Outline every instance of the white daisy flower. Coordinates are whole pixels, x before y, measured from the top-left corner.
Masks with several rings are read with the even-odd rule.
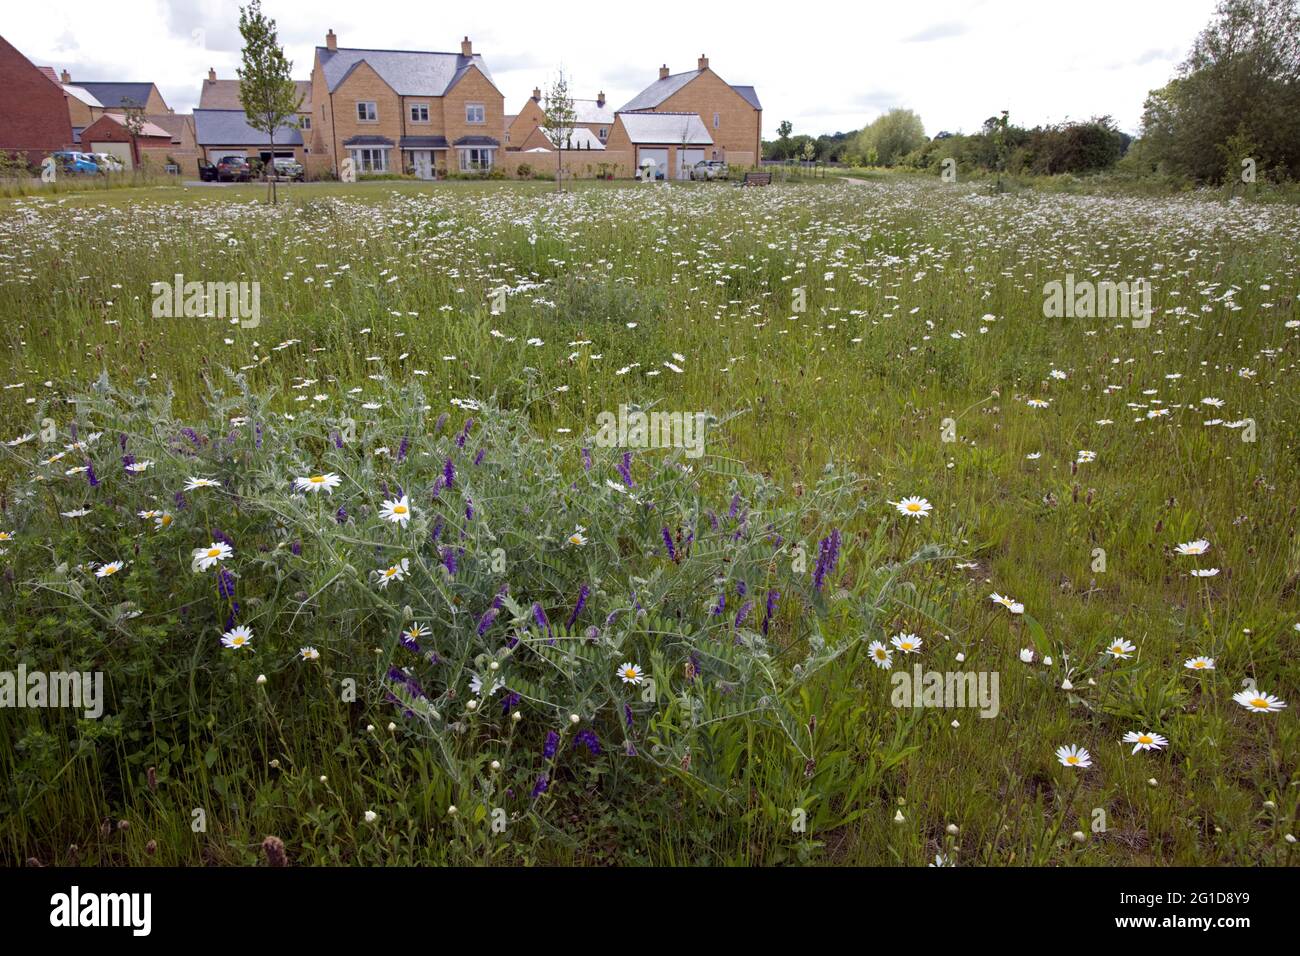
[[[232,556],[234,550],[224,542],[212,542],[208,547],[195,549],[193,553],[192,566],[195,571],[207,570]]]
[[[622,682],[627,684],[638,685],[642,684],[645,679],[641,667],[628,661],[618,667],[618,674]]]
[[[891,638],[891,644],[902,653],[914,654],[919,652],[923,642],[917,635],[909,633],[901,633]]]
[[[1126,732],[1121,742],[1127,744],[1134,744],[1132,754],[1136,754],[1140,750],[1159,750],[1167,746],[1168,742],[1166,738],[1161,735],[1150,732]]]
[[[409,522],[412,512],[407,495],[403,495],[400,499],[384,500],[381,505],[380,517],[385,520],[405,526]]]
[[[333,489],[339,486],[341,479],[339,475],[331,473],[296,478],[294,482],[295,490],[306,493],[318,493],[323,490],[328,494],[332,494]]]
[[[1252,712],[1263,713],[1275,712],[1279,711],[1288,705],[1275,696],[1253,689],[1248,689],[1234,694],[1233,700]]]
[[[893,652],[880,641],[873,641],[869,646],[868,651],[874,663],[881,669],[888,669],[892,668],[893,658]]]
[[[221,639],[222,645],[228,649],[242,649],[249,646],[253,637],[252,629],[244,625],[239,625],[223,633]]]
[[[896,501],[887,502],[894,506],[899,513],[906,516],[917,518],[927,517],[932,509],[932,505],[926,498],[912,496]]]
[[[1064,766],[1076,768],[1087,768],[1091,766],[1091,755],[1087,750],[1076,745],[1060,746],[1056,751],[1056,755],[1060,763]]]

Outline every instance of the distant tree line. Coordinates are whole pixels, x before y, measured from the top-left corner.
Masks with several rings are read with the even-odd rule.
[[[927,138],[920,116],[907,109],[892,109],[860,130],[817,136],[795,135],[788,120],[778,127],[778,139],[764,142],[763,158],[937,170],[950,158],[962,169],[1035,175],[1086,174],[1110,169],[1121,163],[1133,173],[1165,175],[1196,183],[1235,181],[1248,166],[1253,176],[1278,182],[1300,179],[1300,0],[1222,0],[1170,84],[1150,92],[1145,104],[1140,135],[1136,140],[1119,129],[1110,115],[1026,128],[1012,124],[1006,111],[987,119],[976,133],[941,132]]]

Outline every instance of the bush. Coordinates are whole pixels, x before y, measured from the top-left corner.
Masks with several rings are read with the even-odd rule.
[[[68,428],[69,454],[49,462],[36,439],[6,449],[18,471],[42,477],[13,493],[5,605],[9,616],[36,623],[9,635],[9,656],[33,669],[104,670],[109,721],[68,725],[66,749],[92,755],[95,775],[122,792],[141,767],[176,763],[181,746],[206,754],[234,753],[250,779],[289,741],[319,739],[323,727],[395,720],[457,803],[505,808],[516,821],[544,813],[554,788],[597,787],[621,775],[669,771],[698,793],[726,799],[733,765],[755,732],[775,734],[800,754],[794,710],[802,685],[865,638],[893,578],[873,583],[873,603],[840,592],[840,531],[860,506],[853,476],[830,474],[791,502],[766,480],[724,459],[587,447],[537,438],[520,415],[461,401],[464,419],[434,418],[419,387],[392,391],[357,423],[305,409],[283,416],[232,376],[233,394],[213,390],[205,422],[175,421],[165,392],[118,392],[102,380]],[[4,776],[30,793],[60,787],[58,767],[19,741],[22,765]],[[632,785],[604,796],[634,808],[638,790]]]

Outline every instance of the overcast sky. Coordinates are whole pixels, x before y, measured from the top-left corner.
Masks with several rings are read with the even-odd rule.
[[[453,51],[468,33],[506,98],[506,113],[516,113],[535,85],[543,86],[559,67],[571,76],[575,96],[592,97],[602,88],[615,108],[655,79],[661,62],[676,72],[693,68],[700,52],[727,82],[755,86],[764,108],[764,138],[774,138],[777,123],[789,118],[798,134],[857,129],[891,107],[905,107],[919,112],[928,133],[976,130],[986,117],[1007,108],[1014,122],[1027,126],[1110,113],[1126,131],[1136,132],[1146,91],[1166,83],[1215,6],[1214,0],[990,0],[767,2],[568,0],[537,2],[422,3],[417,0],[263,0],[265,12],[274,17],[297,78],[309,78],[315,48],[333,27],[342,46]],[[240,57],[237,0],[6,0],[0,33],[35,63],[69,70],[76,80],[154,81],[177,112],[192,110],[209,67],[231,79]]]

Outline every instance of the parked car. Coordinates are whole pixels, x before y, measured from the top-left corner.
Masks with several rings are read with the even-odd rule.
[[[253,175],[251,167],[245,157],[231,155],[222,157],[216,163],[216,181],[221,182],[247,182],[251,180]]]
[[[305,177],[305,169],[303,165],[290,157],[276,157],[273,164],[274,177],[280,180],[303,181]]]
[[[696,163],[691,170],[690,179],[700,181],[726,180],[728,176],[728,167],[725,161],[711,160],[703,160]]]
[[[97,164],[102,172],[110,172],[114,173],[124,171],[125,167],[121,160],[115,156],[105,153],[100,152],[88,154]]]
[[[55,163],[58,171],[65,174],[80,175],[94,175],[100,173],[100,168],[91,155],[83,152],[66,150],[53,152],[51,156]]]
[[[205,160],[200,159],[198,162],[198,169],[200,181],[205,182],[212,182],[217,180],[217,170],[215,165]]]

